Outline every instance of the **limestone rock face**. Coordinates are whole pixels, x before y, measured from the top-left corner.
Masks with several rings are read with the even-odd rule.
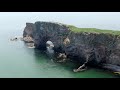
[[[102,66],[104,64],[109,64],[109,66],[115,66],[113,65],[120,66],[120,38],[118,35],[114,35],[101,33],[100,34],[96,33],[87,33],[81,32],[77,33],[71,32],[71,31],[67,25],[57,23],[49,22],[45,22],[39,21],[41,22],[30,23],[26,23],[26,26],[23,33],[23,37],[25,37],[27,35],[31,36],[33,38],[34,42],[36,48],[42,50],[46,50],[46,42],[48,41],[52,41],[54,45],[54,51],[57,52],[62,53],[66,53],[66,54],[69,58],[73,58],[73,60],[76,60],[80,62],[80,63],[84,63],[86,61],[86,57],[90,56],[89,57],[89,64],[92,65],[98,65]],[[64,42],[66,38],[69,39],[69,43],[66,45],[64,45]],[[117,70],[118,72],[118,67]],[[107,68],[106,66],[105,68]]]

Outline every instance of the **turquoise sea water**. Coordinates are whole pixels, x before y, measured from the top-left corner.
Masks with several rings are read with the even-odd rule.
[[[95,69],[91,68],[83,72],[74,73],[73,70],[73,69],[77,67],[72,63],[63,63],[65,64],[57,63],[52,63],[46,55],[42,53],[38,50],[27,48],[23,41],[17,41],[13,42],[9,41],[9,39],[15,36],[22,36],[22,35],[25,25],[26,22],[31,22],[28,20],[35,21],[31,19],[34,18],[35,18],[35,14],[32,16],[30,16],[27,14],[24,15],[24,13],[20,14],[10,13],[1,13],[0,16],[1,19],[0,24],[0,78],[114,78],[118,77],[114,75],[113,74],[99,69]],[[38,20],[39,15],[36,15],[38,21],[40,21],[40,19]],[[71,15],[73,15],[72,13]],[[28,17],[26,16],[28,15]]]
[[[63,63],[65,64],[59,63],[52,63],[47,56],[43,53],[41,53],[41,51],[34,49],[27,48],[23,41],[10,41],[8,40],[12,37],[14,37],[14,33],[19,36],[23,33],[20,33],[16,34],[17,30],[4,30],[0,35],[0,70],[0,77],[3,78],[3,77],[8,78],[14,78],[16,77],[21,78],[25,77],[26,78],[115,78],[116,76],[108,72],[101,70],[97,69],[93,69],[91,68],[86,71],[82,72],[74,73],[72,70],[77,67],[72,63]]]

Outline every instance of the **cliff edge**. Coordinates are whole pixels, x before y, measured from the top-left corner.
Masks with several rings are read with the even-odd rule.
[[[120,72],[120,36],[119,34],[120,32],[115,33],[113,32],[109,33],[110,31],[108,33],[103,31],[103,32],[99,30],[93,28],[89,29],[86,28],[82,29],[69,25],[62,24],[60,23],[49,22],[37,21],[39,22],[31,23],[26,23],[26,26],[23,33],[23,37],[30,36],[33,38],[34,44],[36,48],[42,50],[46,50],[46,43],[48,40],[52,41],[55,47],[54,48],[55,52],[65,52],[68,57],[81,63],[83,63],[85,62],[87,57],[88,57],[88,65],[95,66],[96,66],[114,71],[115,72]],[[64,44],[66,43],[63,42],[67,39],[65,38],[69,39],[69,43]],[[77,32],[75,31],[76,29],[77,31]]]

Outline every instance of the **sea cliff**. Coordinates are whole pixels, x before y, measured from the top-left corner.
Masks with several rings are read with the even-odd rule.
[[[48,40],[52,41],[55,47],[54,48],[55,52],[62,53],[66,53],[67,57],[73,60],[78,61],[78,63],[83,63],[85,62],[87,57],[89,62],[86,64],[94,67],[98,67],[113,71],[114,72],[120,72],[120,32],[118,31],[103,30],[99,30],[94,28],[78,28],[74,26],[51,22],[38,21],[34,23],[26,23],[26,26],[23,32],[23,37],[29,36],[33,39],[36,49],[45,50],[46,50],[46,43]],[[64,42],[66,38],[68,38],[70,42],[66,44],[64,44]]]

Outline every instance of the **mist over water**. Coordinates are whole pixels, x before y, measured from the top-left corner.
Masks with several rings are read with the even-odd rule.
[[[75,73],[74,74],[72,70],[77,67],[79,66],[76,66],[71,63],[67,64],[68,63],[63,64],[57,63],[54,64],[50,62],[49,58],[44,54],[40,53],[40,51],[39,50],[31,49],[27,48],[24,43],[25,42],[20,41],[12,42],[8,40],[11,38],[17,36],[22,36],[24,28],[25,28],[26,24],[26,22],[30,22],[33,23],[37,21],[49,21],[58,22],[66,24],[74,25],[78,27],[85,28],[83,27],[92,28],[108,29],[113,30],[120,30],[120,24],[119,26],[120,20],[120,13],[118,12],[0,12],[0,59],[0,77],[25,77],[38,78],[36,77],[48,78],[52,77],[63,78],[88,78],[92,77],[93,78],[100,78],[104,77],[108,78],[112,78],[117,77],[112,74],[108,72],[102,70],[96,69],[91,69],[84,72]]]
[[[10,27],[16,29],[14,28],[18,28],[20,29],[24,28],[26,22],[31,22],[33,23],[37,21],[50,21],[63,23],[68,24],[74,25],[80,27],[91,27],[105,29],[120,30],[120,12],[1,12],[0,15],[0,21],[1,19],[0,26],[2,26],[3,27],[7,25],[6,29]]]

